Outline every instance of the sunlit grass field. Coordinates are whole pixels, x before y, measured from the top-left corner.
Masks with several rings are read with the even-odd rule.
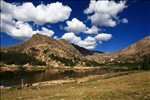
[[[28,87],[21,89],[14,88],[7,90],[1,90],[1,100],[14,100],[18,99],[29,100],[150,100],[150,71],[138,71],[140,72],[136,72],[125,74],[120,74],[122,73],[116,74],[109,74],[104,76],[104,78],[100,77],[97,77],[86,82],[82,83],[77,83],[61,84],[45,86],[32,87]]]

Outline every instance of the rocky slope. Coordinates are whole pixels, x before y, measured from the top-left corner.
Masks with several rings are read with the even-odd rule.
[[[76,48],[69,43],[64,40],[61,39],[57,41],[57,40],[50,38],[47,36],[42,35],[38,34],[36,34],[32,36],[32,38],[27,41],[26,41],[22,43],[10,46],[2,47],[1,46],[1,51],[10,52],[8,51],[13,51],[25,53],[42,61],[47,62],[45,63],[51,66],[62,66],[64,65],[59,62],[52,59],[51,56],[55,56],[55,57],[57,56],[63,58],[75,60],[73,59],[77,58],[81,58],[82,55],[80,53]]]
[[[36,34],[32,36],[32,38],[27,41],[23,42],[19,44],[13,45],[11,46],[1,47],[1,52],[8,52],[8,53],[13,51],[21,53],[24,53],[41,61],[46,63],[47,65],[52,66],[58,67],[63,66],[82,66],[93,65],[104,64],[117,60],[118,62],[118,57],[120,60],[120,57],[125,58],[131,57],[131,56],[135,55],[139,55],[139,57],[148,54],[150,54],[150,36],[146,37],[143,39],[133,44],[126,48],[116,52],[110,53],[106,53],[90,51],[76,45],[71,44],[68,42],[62,39],[57,40],[50,38],[50,37],[38,34]],[[122,59],[125,60],[127,59]]]
[[[150,53],[150,36],[148,36],[135,43],[115,53],[117,53],[127,55],[132,55],[136,54],[143,55]]]
[[[95,52],[91,55],[92,54],[86,55],[86,58],[90,60],[94,60],[100,63],[105,63],[109,62],[120,59],[124,60],[124,61],[129,58],[135,57],[139,58],[145,55],[146,55],[150,54],[150,36],[148,36],[144,38],[137,42],[136,42],[133,44],[121,50],[115,52],[109,53],[95,53]]]

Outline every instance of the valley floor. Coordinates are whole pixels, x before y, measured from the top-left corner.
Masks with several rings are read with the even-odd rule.
[[[121,74],[121,73],[113,75],[105,75],[105,78],[102,78],[101,76],[93,78],[88,81],[81,83],[77,83],[59,84],[43,86],[36,86],[26,87],[22,89],[13,88],[5,90],[1,90],[1,100],[14,100],[18,99],[29,100],[150,100],[150,71],[139,71],[137,72],[129,73],[125,74]]]

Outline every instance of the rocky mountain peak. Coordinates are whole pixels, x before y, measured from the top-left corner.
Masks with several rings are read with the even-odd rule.
[[[47,65],[54,66],[63,66],[68,64],[71,65],[77,65],[77,64],[81,65],[85,63],[87,61],[95,61],[99,63],[106,63],[115,59],[117,59],[117,57],[120,57],[127,58],[133,55],[137,55],[138,54],[142,56],[147,54],[149,53],[150,55],[150,36],[146,37],[135,43],[122,50],[116,52],[110,53],[106,53],[91,51],[79,46],[71,44],[65,40],[61,39],[56,40],[47,36],[36,33],[38,34],[34,34],[29,40],[15,45],[3,47],[1,47],[1,52],[9,51],[13,51],[27,54],[28,55],[46,63]]]
[[[57,40],[55,40],[52,38],[51,38],[48,36],[37,33],[33,35],[27,42],[32,42],[32,44],[39,43],[37,44],[41,43],[39,44],[43,43],[47,43],[54,42]]]

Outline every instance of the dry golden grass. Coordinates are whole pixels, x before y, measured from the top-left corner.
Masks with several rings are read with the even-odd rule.
[[[83,83],[74,83],[59,85],[42,86],[36,87],[31,87],[22,89],[18,89],[2,90],[1,93],[1,100],[14,100],[18,99],[29,100],[150,100],[150,71],[145,72],[131,73],[126,75],[109,78],[106,79],[96,78],[96,80]]]

